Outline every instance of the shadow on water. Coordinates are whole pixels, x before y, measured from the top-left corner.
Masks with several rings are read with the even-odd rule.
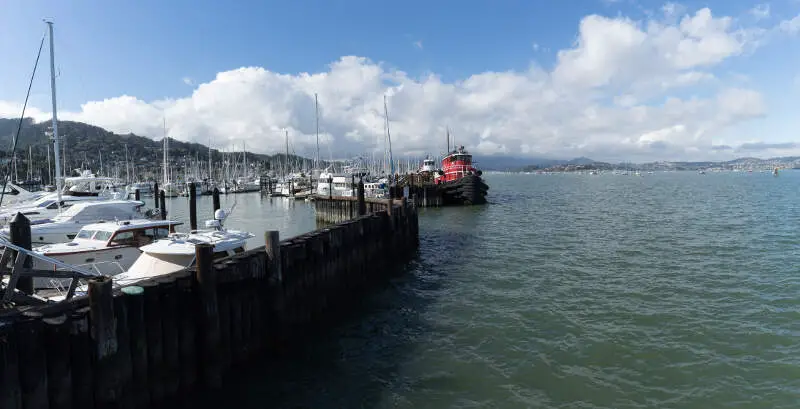
[[[433,231],[429,229],[423,232],[420,241],[421,251],[415,259],[400,267],[393,277],[363,296],[362,302],[336,321],[331,327],[286,355],[255,362],[247,368],[234,370],[236,374],[227,381],[224,389],[213,396],[201,396],[193,406],[199,408],[217,408],[229,406],[233,403],[240,408],[262,408],[266,406],[276,408],[364,408],[394,407],[399,396],[408,394],[413,385],[403,377],[403,366],[412,359],[420,339],[431,334],[430,323],[424,318],[426,312],[446,291],[447,281],[441,265],[453,265],[463,257],[461,253],[474,238],[470,234],[444,229]],[[430,257],[431,251],[437,252],[440,256]]]

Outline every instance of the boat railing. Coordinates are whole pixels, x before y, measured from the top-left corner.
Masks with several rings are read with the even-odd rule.
[[[114,260],[110,260],[108,261],[104,261],[81,264],[74,266],[81,268],[87,268],[98,275],[110,275],[112,276],[123,273],[127,270],[118,261]],[[69,292],[69,288],[73,281],[80,283],[81,278],[73,278],[69,285],[65,285],[68,279],[63,279],[53,278],[49,280],[50,288],[57,292],[60,297],[58,299],[65,298]],[[100,268],[106,266],[111,266],[111,268],[102,270],[110,270],[114,268],[118,269],[118,272],[110,272],[102,273]],[[81,287],[77,286],[76,289]]]
[[[7,302],[15,301],[21,303],[41,303],[45,301],[32,295],[18,291],[17,286],[21,278],[71,279],[70,285],[64,292],[64,299],[71,299],[80,279],[87,279],[100,276],[99,272],[73,265],[68,264],[61,261],[21,247],[10,242],[4,238],[0,237],[0,274],[0,284],[3,290],[2,301]],[[52,266],[52,269],[33,269],[34,260],[38,260]]]

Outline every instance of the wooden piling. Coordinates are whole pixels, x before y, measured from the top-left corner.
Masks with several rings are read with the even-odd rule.
[[[165,196],[165,192],[166,191],[162,190],[159,193],[159,198],[161,206],[161,218],[162,220],[166,220],[167,216],[166,203]]]
[[[135,189],[134,194],[134,198],[136,201],[140,201],[141,199],[140,191],[139,189]]]
[[[11,243],[23,248],[30,250],[32,247],[31,228],[30,221],[22,212],[17,212],[9,223],[9,235]],[[33,294],[33,277],[19,277],[16,286],[19,291],[29,295]],[[32,268],[32,260],[28,256],[23,265],[26,268]]]
[[[132,404],[137,409],[150,407],[150,398],[148,382],[148,358],[145,317],[144,312],[144,288],[137,286],[122,287],[122,298],[125,303],[128,327],[130,335],[131,383],[130,387]]]
[[[176,397],[179,389],[180,369],[179,328],[179,324],[176,312],[178,307],[177,302],[177,285],[174,277],[170,276],[166,276],[155,280],[159,288],[160,300],[163,354],[164,372],[164,382],[165,396],[168,401]]]
[[[11,409],[22,409],[22,395],[19,376],[19,355],[16,341],[17,337],[12,322],[0,322],[0,407]]]
[[[153,191],[152,189],[154,200],[154,205],[155,209],[159,209],[159,191],[160,193],[158,182],[155,182],[153,186]]]
[[[220,327],[217,297],[217,282],[216,271],[213,265],[213,245],[202,243],[196,246],[196,280],[198,287],[198,308],[197,315],[200,325],[201,339],[200,348],[202,380],[207,388],[220,388],[222,383],[220,368],[219,352],[220,346]]]
[[[196,189],[195,182],[188,183],[189,195],[189,212],[190,224],[191,230],[197,230],[197,217],[196,194]]]
[[[19,374],[21,390],[22,404],[23,409],[49,409],[48,392],[48,383],[45,345],[43,337],[43,314],[36,311],[27,311],[22,314],[22,319],[15,324],[17,341],[17,348],[19,356]]]
[[[215,212],[221,208],[220,201],[220,193],[219,189],[215,187],[213,190],[212,194],[213,204],[213,212]]]
[[[265,245],[267,270],[271,278],[280,283],[283,279],[282,274],[280,248],[281,250],[279,232],[277,231],[267,231],[265,234]]]
[[[89,320],[90,310],[89,306],[73,311],[70,317],[70,358],[72,377],[72,387],[73,407],[82,409],[87,408],[95,408],[94,391],[93,387],[95,378],[92,364],[93,360],[92,337],[91,339]]]
[[[194,277],[190,272],[185,271],[175,275],[177,286],[177,315],[179,331],[180,381],[180,390],[181,394],[187,394],[193,391],[197,382],[197,368],[196,327],[198,323],[196,319],[195,308]]]
[[[159,290],[157,282],[150,280],[138,283],[143,290],[144,302],[144,310],[145,330],[147,346],[147,367],[148,387],[151,406],[159,406],[164,402],[165,396],[164,374],[163,335],[161,320],[162,308],[161,310]]]
[[[70,367],[70,324],[66,315],[62,313],[56,316],[44,318],[43,322],[45,329],[45,345],[47,369],[48,392],[49,409],[68,409],[73,407],[72,388],[72,375]]]
[[[89,280],[88,287],[91,333],[94,346],[95,386],[94,393],[97,408],[115,407],[119,402],[121,393],[120,374],[117,362],[118,341],[116,330],[117,323],[114,312],[112,281],[110,277],[103,276]]]

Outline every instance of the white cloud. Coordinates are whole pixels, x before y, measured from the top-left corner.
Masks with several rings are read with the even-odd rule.
[[[759,37],[754,27],[739,27],[732,17],[715,17],[707,7],[687,15],[680,6],[664,6],[664,16],[639,22],[623,17],[586,16],[579,24],[577,39],[573,47],[558,51],[555,66],[550,70],[534,65],[526,71],[483,72],[455,82],[446,82],[434,74],[419,78],[363,57],[345,56],[332,63],[323,73],[280,74],[260,67],[244,67],[218,73],[213,80],[196,85],[191,95],[162,101],[146,101],[127,95],[84,103],[80,111],[60,113],[61,118],[89,122],[120,133],[132,132],[160,139],[164,117],[171,137],[225,147],[246,141],[248,148],[262,153],[284,150],[282,129],[288,128],[295,151],[311,156],[315,145],[314,94],[319,93],[321,138],[335,156],[383,149],[383,96],[388,94],[393,146],[397,155],[442,152],[445,127],[449,126],[459,143],[476,152],[561,157],[587,156],[602,160],[703,158],[715,153],[711,139],[747,120],[767,114],[767,105],[760,93],[736,81],[731,83],[713,73],[718,64],[744,54]],[[0,101],[0,115],[16,117],[18,105]],[[47,113],[32,108],[31,115],[40,120],[47,118]],[[324,143],[322,155],[327,158],[328,148]]]
[[[189,77],[183,77],[182,80],[183,83],[187,85],[192,86],[194,85],[194,81]]]
[[[414,42],[414,46],[419,49],[423,49],[423,44],[421,40],[419,40]]]
[[[750,10],[750,14],[757,19],[767,19],[770,15],[770,4],[759,4]]]

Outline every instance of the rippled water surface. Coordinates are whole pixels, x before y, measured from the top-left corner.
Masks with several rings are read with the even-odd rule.
[[[361,311],[289,365],[263,369],[227,392],[241,407],[382,408],[796,408],[800,399],[800,281],[797,270],[800,172],[785,171],[782,175],[735,173],[731,174],[661,173],[641,177],[602,175],[487,175],[492,203],[484,207],[431,209],[421,211],[421,253],[404,274],[370,296]],[[308,215],[305,207],[292,210],[299,220]]]

